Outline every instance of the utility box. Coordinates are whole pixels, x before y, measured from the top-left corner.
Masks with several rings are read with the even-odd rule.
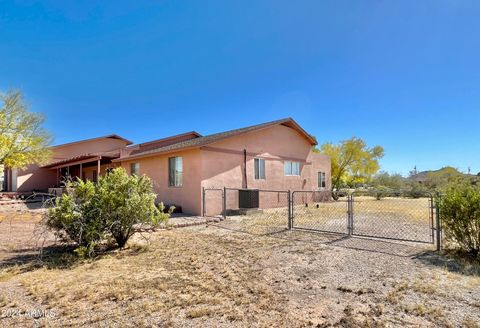
[[[239,199],[239,208],[242,209],[258,209],[259,207],[259,190],[257,189],[241,189],[238,191]]]

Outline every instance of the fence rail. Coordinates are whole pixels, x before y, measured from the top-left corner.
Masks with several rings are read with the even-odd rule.
[[[402,191],[388,191],[378,190],[347,193],[337,193],[334,200],[330,191],[306,190],[295,191],[285,190],[251,190],[232,188],[204,188],[203,193],[203,212],[205,216],[216,215],[228,217],[238,230],[261,234],[277,232],[289,229],[332,233],[375,238],[424,243],[436,243],[437,249],[441,249],[441,229],[437,198],[428,193],[414,193]]]

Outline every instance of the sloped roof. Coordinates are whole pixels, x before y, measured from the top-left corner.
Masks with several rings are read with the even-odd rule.
[[[81,143],[94,141],[102,139],[116,139],[124,141],[128,145],[134,144],[133,143],[133,142],[120,136],[116,134],[109,134],[109,135],[92,138],[80,140],[72,142],[56,145],[49,147],[52,148],[63,147],[63,146],[76,144]]]
[[[77,162],[82,161],[90,160],[92,161],[103,158],[112,159],[117,158],[121,155],[119,150],[110,151],[93,153],[88,153],[76,155],[69,158],[58,160],[42,166],[42,168],[52,168]]]
[[[130,156],[122,157],[114,161],[118,161],[139,158],[173,151],[200,147],[232,137],[256,131],[277,125],[282,125],[287,126],[297,131],[313,145],[317,144],[316,140],[304,130],[291,118],[286,118],[278,120],[260,124],[213,134],[192,139],[183,141],[166,146],[146,151]]]
[[[156,149],[174,144],[192,139],[198,138],[199,137],[203,137],[199,133],[194,131],[188,132],[150,141],[138,144],[131,145],[126,148],[125,156],[131,156],[151,150]]]

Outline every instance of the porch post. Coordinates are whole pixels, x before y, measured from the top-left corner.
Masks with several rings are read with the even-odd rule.
[[[83,171],[83,167],[82,163],[80,163],[79,168],[80,169],[79,176],[82,181],[83,179],[83,174],[82,169]]]
[[[101,167],[100,163],[101,157],[99,157],[97,161],[97,180],[100,176],[100,165]]]

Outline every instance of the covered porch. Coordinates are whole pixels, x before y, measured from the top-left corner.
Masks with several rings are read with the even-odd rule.
[[[120,165],[111,161],[119,156],[105,155],[82,155],[59,161],[41,167],[56,172],[56,180],[49,190],[54,189],[63,189],[67,182],[79,179],[86,181],[88,180],[93,182],[97,182],[99,177],[115,167]],[[58,194],[58,191],[53,192]]]

